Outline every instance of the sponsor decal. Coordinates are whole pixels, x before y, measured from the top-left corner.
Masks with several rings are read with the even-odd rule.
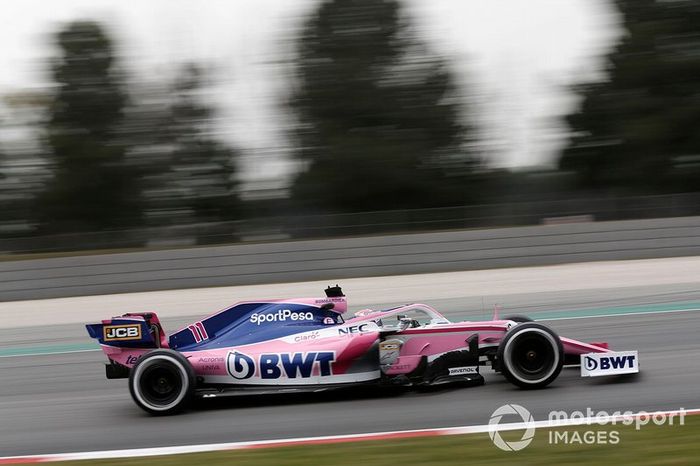
[[[400,348],[403,342],[400,340],[385,340],[387,341],[383,341],[380,345],[380,349],[388,351],[392,351],[396,350]]]
[[[614,375],[635,373],[639,372],[638,363],[638,351],[626,351],[624,352],[590,353],[581,356],[581,376],[588,377],[595,376]]]
[[[449,371],[448,376],[459,375],[474,374],[478,373],[477,368],[476,366],[463,366],[465,367],[461,367],[449,368]]]
[[[379,360],[382,371],[386,372],[392,368],[391,366],[398,360],[403,341],[398,339],[390,339],[381,342],[379,346]]]
[[[313,332],[306,334],[297,335],[294,339],[294,342],[298,343],[301,342],[307,341],[314,340],[320,336],[320,333],[317,331],[313,331]]]
[[[201,363],[223,363],[225,359],[226,358],[220,357],[201,357],[197,360]]]
[[[250,322],[260,325],[267,322],[284,322],[288,320],[295,321],[314,321],[314,316],[312,312],[297,312],[286,309],[281,309],[276,312],[272,313],[261,314],[255,313],[250,316]]]
[[[332,325],[336,323],[334,319],[331,317],[325,317],[323,320],[323,324],[330,325]]]
[[[133,365],[137,363],[140,358],[140,356],[136,356],[130,355],[126,357],[125,364],[129,365]]]
[[[345,298],[343,297],[335,297],[331,298],[326,298],[318,299],[314,300],[315,304],[321,304],[332,303],[343,302]]]
[[[103,341],[116,341],[137,340],[141,340],[141,325],[137,324],[128,324],[124,325],[107,325],[103,326]]]
[[[228,355],[227,368],[230,375],[238,380],[248,379],[256,375],[261,379],[298,378],[310,378],[313,374],[314,368],[318,368],[318,375],[323,376],[332,376],[332,363],[335,359],[335,352],[324,352],[266,353],[259,355],[256,362],[253,357],[239,352],[230,352]]]
[[[240,380],[244,380],[253,376],[255,372],[255,364],[252,358],[249,356],[239,352],[228,353],[227,367],[228,373],[234,378]]]
[[[366,328],[370,325],[368,324],[359,324],[361,325],[350,326],[348,327],[338,328],[338,331],[339,335],[343,335],[358,334],[370,331]]]
[[[198,343],[209,339],[208,334],[202,322],[196,322],[188,327],[194,338],[196,343]]]
[[[395,371],[396,370],[406,370],[411,368],[412,366],[409,364],[396,364],[389,367],[389,370]]]

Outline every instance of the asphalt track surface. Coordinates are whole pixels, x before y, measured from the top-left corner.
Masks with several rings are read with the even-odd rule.
[[[562,335],[587,341],[608,341],[615,350],[639,349],[642,375],[622,379],[580,379],[577,369],[567,369],[547,390],[521,391],[486,369],[486,384],[480,387],[382,394],[366,391],[256,398],[240,397],[223,400],[202,400],[195,409],[174,417],[151,417],[136,407],[130,398],[125,380],[105,380],[103,373],[104,358],[99,351],[0,358],[0,456],[152,447],[327,435],[487,424],[493,410],[506,403],[517,403],[531,411],[536,420],[546,419],[550,410],[634,411],[700,408],[700,312],[692,311],[566,319],[545,321]],[[700,292],[689,285],[678,284],[653,287],[555,292],[511,296],[510,301],[521,303],[518,312],[533,316],[561,309],[589,308],[594,305],[632,305],[700,301]],[[85,341],[84,329],[77,325],[0,329],[3,344],[24,341],[29,337],[37,342]],[[484,318],[489,314],[470,298],[441,300],[431,303],[451,318],[464,317]],[[180,317],[165,322],[167,328],[172,329],[191,319]]]

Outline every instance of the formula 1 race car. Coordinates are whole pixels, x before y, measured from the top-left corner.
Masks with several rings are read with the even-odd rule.
[[[170,414],[181,410],[195,397],[215,397],[245,393],[315,391],[361,384],[418,387],[455,383],[470,385],[484,384],[479,366],[488,365],[524,390],[545,387],[557,378],[564,364],[580,364],[582,376],[629,374],[639,372],[637,351],[611,352],[605,343],[585,343],[561,337],[548,327],[519,316],[482,322],[451,322],[431,307],[423,304],[409,304],[382,311],[362,310],[346,321],[347,301],[339,286],[327,288],[325,298],[266,300],[239,303],[186,327],[167,338],[156,313],[131,313],[86,326],[90,336],[98,340],[109,361],[106,367],[107,378],[128,378],[131,395],[137,405],[152,414]]]

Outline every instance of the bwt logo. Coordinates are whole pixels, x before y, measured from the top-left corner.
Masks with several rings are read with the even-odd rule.
[[[598,359],[587,356],[585,358],[585,366],[588,371],[616,369],[633,368],[635,363],[636,357],[633,355],[626,355],[624,356],[617,356],[607,357],[603,356]]]
[[[106,341],[133,340],[137,340],[141,338],[141,325],[112,325],[112,326],[103,326],[103,339]]]
[[[238,352],[229,352],[227,360],[227,368],[230,375],[237,380],[249,379],[255,375],[257,366],[259,370],[258,377],[262,379],[277,379],[282,377],[293,378],[310,378],[315,367],[319,368],[318,373],[322,376],[328,376],[332,375],[331,363],[335,360],[335,352],[281,353],[261,354],[256,362],[251,356]]]

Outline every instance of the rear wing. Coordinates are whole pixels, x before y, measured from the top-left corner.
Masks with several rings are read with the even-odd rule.
[[[100,344],[114,347],[129,348],[149,348],[168,347],[167,339],[156,313],[128,313],[121,316],[106,320],[96,324],[87,324],[86,328],[90,337],[97,339]]]

